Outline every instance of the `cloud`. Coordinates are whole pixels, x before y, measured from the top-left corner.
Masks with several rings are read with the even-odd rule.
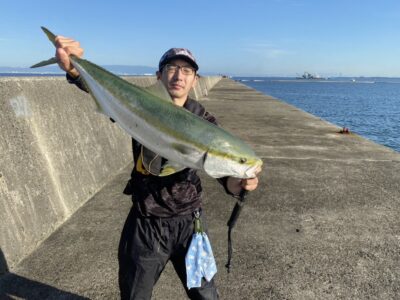
[[[274,59],[291,54],[292,52],[288,50],[279,47],[274,44],[265,42],[256,42],[258,43],[253,43],[245,46],[243,47],[243,51],[251,53],[251,54],[270,59]]]

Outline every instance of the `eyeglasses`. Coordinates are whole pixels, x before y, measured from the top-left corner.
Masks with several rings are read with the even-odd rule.
[[[181,70],[182,74],[186,75],[190,75],[194,74],[195,70],[193,68],[185,66],[181,66],[169,64],[167,64],[166,63],[165,68],[168,73],[174,73],[179,69]]]

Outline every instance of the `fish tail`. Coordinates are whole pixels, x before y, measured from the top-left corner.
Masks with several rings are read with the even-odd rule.
[[[40,62],[31,66],[30,68],[35,68],[53,64],[57,63],[57,61],[56,57],[52,57],[52,58]],[[42,26],[41,28],[44,32],[48,38],[52,43],[55,47],[56,44],[55,39],[56,36],[50,31],[46,28]]]
[[[50,41],[51,41],[54,46],[56,46],[56,44],[55,40],[56,36],[50,31],[46,28],[42,26],[41,28],[47,36]]]

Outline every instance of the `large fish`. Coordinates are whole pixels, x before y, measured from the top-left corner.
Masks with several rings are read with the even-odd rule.
[[[225,130],[205,120],[174,104],[161,81],[149,88],[143,88],[130,83],[87,60],[70,55],[71,63],[79,72],[95,101],[100,111],[117,122],[125,131],[144,146],[168,160],[159,176],[165,176],[186,168],[201,169],[214,178],[229,176],[240,178],[248,178],[255,177],[255,172],[262,164],[261,159],[257,157],[252,149],[242,141]],[[31,67],[38,67],[58,62],[55,57]],[[42,27],[50,41],[55,45],[55,35],[48,30]]]

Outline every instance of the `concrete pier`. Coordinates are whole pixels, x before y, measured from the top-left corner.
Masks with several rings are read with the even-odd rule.
[[[204,190],[204,206],[208,221],[209,233],[218,267],[216,278],[221,299],[398,299],[400,295],[400,222],[398,217],[400,209],[400,154],[353,134],[338,134],[340,128],[276,99],[271,98],[232,80],[224,79],[208,90],[203,105],[217,117],[221,125],[250,143],[265,162],[259,189],[251,193],[233,232],[234,253],[231,273],[227,275],[224,267],[227,256],[227,229],[226,224],[235,201],[225,194],[215,180],[202,175]],[[75,213],[59,222],[63,224],[18,264],[9,264],[10,251],[0,256],[0,265],[8,264],[10,272],[0,278],[0,298],[5,295],[33,299],[118,299],[117,270],[117,246],[122,226],[131,204],[129,197],[121,194],[131,169],[129,162],[129,145],[123,142],[121,164],[112,169],[115,176],[111,178],[104,176],[93,190],[93,195],[82,193],[85,200],[67,209]],[[155,288],[152,299],[185,299],[184,289],[169,263]],[[53,193],[44,194],[49,200],[57,197],[65,188],[59,180]],[[9,144],[1,142],[9,135],[1,135],[0,149],[10,149]],[[23,162],[29,161],[29,153],[19,152]],[[90,172],[91,165],[82,165],[82,172]],[[15,181],[13,186],[24,186],[24,182]],[[52,155],[64,149],[60,147],[57,151],[47,151]],[[32,140],[27,140],[23,145],[34,144]],[[63,169],[57,169],[59,176],[63,176]],[[43,209],[49,209],[49,205],[42,204]],[[115,152],[120,147],[115,142]],[[112,159],[105,155],[104,160]],[[4,164],[0,164],[3,173]]]
[[[129,136],[102,114],[96,112],[96,105],[89,95],[68,83],[64,77],[0,77],[0,227],[0,249],[9,267],[14,266],[34,249],[132,160],[131,141]],[[201,77],[199,84],[192,92],[194,97],[202,97],[221,77]],[[148,86],[156,82],[156,76],[144,76],[142,77],[126,77],[127,80],[141,86]],[[0,262],[0,276],[4,268]]]

